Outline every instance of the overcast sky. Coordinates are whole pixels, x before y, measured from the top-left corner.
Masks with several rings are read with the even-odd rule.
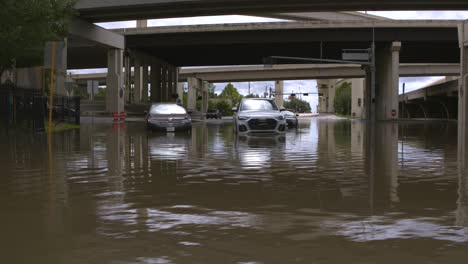
[[[151,27],[158,26],[168,26],[183,25],[206,24],[233,23],[268,22],[283,21],[276,19],[264,18],[247,16],[232,15],[228,16],[217,16],[203,17],[181,18],[149,20],[147,25]],[[395,19],[409,19],[413,20],[420,19],[441,19],[445,20],[450,19],[468,19],[468,11],[376,11],[367,13]],[[300,80],[298,81],[285,81],[284,89],[284,93],[297,92],[317,93],[317,85],[315,80]],[[405,87],[407,92],[424,87],[444,77],[415,77],[413,78],[400,78],[400,94],[402,91],[402,84],[406,83]],[[266,87],[274,87],[274,82],[250,82],[251,93],[263,94]],[[107,28],[127,28],[136,26],[136,21],[123,21],[121,22],[99,23],[98,25]],[[311,104],[313,111],[315,111],[318,99],[317,95],[313,94],[307,97],[302,97]],[[237,87],[242,94],[247,94],[249,83],[234,83],[234,86]],[[219,94],[227,83],[216,83],[216,90]]]

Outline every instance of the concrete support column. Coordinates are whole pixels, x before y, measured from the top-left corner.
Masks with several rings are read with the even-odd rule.
[[[401,47],[401,42],[393,42],[391,45],[380,50],[377,50],[376,57],[376,114],[377,120],[393,120],[398,118],[398,106],[399,100],[398,96],[399,78],[399,55]]]
[[[336,79],[321,79],[317,80],[318,92],[322,95],[318,97],[322,99],[319,103],[318,109],[320,113],[335,113],[334,104]]]
[[[148,95],[149,77],[149,66],[145,63],[142,68],[142,78],[141,97],[141,102],[143,103],[147,103],[148,101]]]
[[[278,107],[281,108],[284,106],[284,100],[283,96],[284,90],[284,81],[280,80],[282,81],[275,81],[275,101]]]
[[[151,66],[151,102],[162,102],[162,97],[161,92],[162,88],[161,83],[161,65],[158,61],[154,61]]]
[[[142,99],[143,81],[143,67],[141,66],[141,62],[139,59],[135,59],[134,68],[134,101],[137,103],[141,103]]]
[[[180,102],[183,103],[184,88],[184,84],[182,83],[177,83],[177,92]]]
[[[468,171],[466,167],[468,166],[468,108],[468,95],[467,91],[468,85],[468,21],[464,21],[460,23],[458,30],[459,36],[459,44],[461,53],[460,56],[461,60],[460,64],[461,70],[460,68],[461,75],[459,81],[459,92],[458,115],[458,154],[459,176],[459,198],[457,202],[456,220],[456,224],[460,226],[468,226]]]
[[[365,118],[364,111],[364,95],[365,79],[359,78],[361,79],[352,79],[351,81],[352,87],[351,98],[352,96],[351,105],[351,115],[358,118]]]
[[[328,97],[327,112],[330,113],[335,113],[334,102],[336,91],[336,80],[334,79],[330,79],[332,80],[328,80]]]
[[[119,49],[112,49],[108,51],[107,58],[108,67],[107,80],[106,110],[108,112],[124,112],[124,100],[123,77],[123,51]]]
[[[67,76],[67,39],[65,39],[64,42],[63,49],[57,51],[57,53],[61,53],[61,58],[60,67],[56,69],[55,84],[55,89],[54,94],[60,96],[68,96],[67,92],[65,88],[65,83]]]
[[[125,70],[124,74],[125,97],[125,102],[126,104],[130,104],[131,102],[131,59],[129,55],[130,54],[124,54],[124,66]]]
[[[200,90],[201,90],[202,84],[202,80],[193,77],[189,77],[187,78],[188,84],[188,96],[187,107],[189,110],[196,111],[197,91]]]
[[[168,69],[168,90],[168,101],[173,101],[173,95],[175,91],[174,86],[174,75],[175,69],[173,66],[169,66]]]
[[[169,98],[168,93],[168,69],[167,65],[162,65],[161,82],[161,97],[162,102],[166,102],[170,101],[167,99]]]
[[[203,81],[202,98],[201,111],[202,113],[206,113],[208,110],[208,102],[209,98],[208,89],[209,83],[205,81]],[[204,114],[203,116],[205,116]]]

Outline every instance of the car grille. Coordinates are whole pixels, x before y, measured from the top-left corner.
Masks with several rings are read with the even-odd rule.
[[[250,129],[255,130],[271,130],[276,128],[277,123],[278,122],[274,119],[268,118],[270,119],[252,119],[248,121],[248,126],[249,124]]]

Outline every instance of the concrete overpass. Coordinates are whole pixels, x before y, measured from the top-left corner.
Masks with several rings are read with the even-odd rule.
[[[196,68],[180,68],[178,80],[184,82],[189,78],[196,78],[213,83],[220,82],[266,81],[287,80],[327,79],[348,78],[365,78],[365,72],[360,65],[316,64],[296,64],[292,65],[273,65],[272,68],[265,68],[263,65],[259,66],[240,66],[218,67]],[[457,64],[400,64],[399,77],[441,76],[460,76],[460,66]],[[89,80],[99,80],[101,85],[105,85],[106,73],[92,73],[90,74],[74,74],[70,76],[78,83],[84,83]]]
[[[399,95],[400,118],[402,118],[445,119],[457,119],[458,111],[459,79],[449,78],[447,80],[443,80],[418,90]]]
[[[301,12],[320,11],[348,11],[371,10],[468,10],[468,2],[464,0],[452,0],[448,1],[436,0],[388,0],[384,1],[368,0],[351,1],[347,0],[290,0],[286,1],[280,0],[225,0],[221,1],[211,0],[117,0],[109,1],[87,0],[80,0],[76,3],[75,8],[79,13],[80,17],[91,22],[132,20],[150,18],[190,17],[197,16],[237,14],[252,15],[258,15],[268,13]]]
[[[457,26],[459,21],[357,21],[353,22],[298,22],[219,25],[185,26],[129,29],[112,31],[124,35],[127,49],[142,51],[178,67],[193,66],[244,65],[256,65],[263,64],[263,58],[270,56],[287,56],[336,59],[341,59],[343,49],[360,49],[369,48],[375,28],[375,39],[378,49],[393,41],[403,42],[400,57],[401,63],[459,63],[459,51]],[[99,47],[78,47],[69,47],[68,55],[69,59],[68,69],[102,68],[107,67],[107,53],[105,48]],[[285,61],[281,63],[295,63]]]

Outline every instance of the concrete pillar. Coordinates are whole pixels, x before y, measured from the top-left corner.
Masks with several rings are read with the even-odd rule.
[[[107,58],[108,67],[107,80],[106,111],[109,112],[124,112],[124,104],[123,69],[123,51],[119,49],[112,49],[108,51]]]
[[[151,66],[151,102],[161,102],[162,100],[161,89],[162,91],[161,80],[161,65],[158,61],[154,61]]]
[[[169,100],[168,101],[169,96],[168,95],[168,69],[167,65],[162,65],[161,82],[161,101],[164,102],[168,102]]]
[[[131,103],[131,59],[129,55],[124,53],[124,69],[125,67],[124,77],[125,97],[125,103],[127,104]]]
[[[201,111],[202,113],[206,113],[208,110],[208,102],[209,98],[208,89],[209,83],[205,81],[203,81],[202,98]],[[205,116],[204,114],[203,116]]]
[[[55,79],[55,89],[54,94],[60,96],[68,96],[67,92],[65,88],[65,83],[67,75],[67,38],[66,40],[65,38],[63,47],[61,50],[57,50],[58,53],[61,53],[61,61],[59,66],[57,69]]]
[[[460,23],[458,30],[459,36],[459,44],[461,53],[460,56],[461,59],[460,66],[461,75],[459,81],[459,91],[458,114],[458,155],[459,177],[459,198],[457,202],[456,224],[460,226],[468,226],[468,172],[467,168],[468,160],[468,109],[467,105],[468,101],[468,95],[467,91],[468,85],[468,21],[464,21]]]
[[[336,79],[321,79],[316,81],[317,82],[319,94],[322,94],[321,98],[322,100],[319,104],[319,109],[321,113],[335,113],[334,104]]]
[[[177,83],[177,93],[179,97],[181,103],[182,101],[183,103],[184,88],[184,84],[182,83]]]
[[[147,103],[148,101],[148,94],[149,76],[149,66],[145,63],[144,62],[142,69],[142,78],[141,97],[141,102],[143,103]]]
[[[142,99],[143,81],[143,68],[139,59],[135,59],[134,68],[134,88],[133,92],[134,96],[134,102],[139,103],[141,103]]]
[[[336,91],[336,81],[335,79],[332,79],[328,80],[328,97],[327,112],[330,113],[335,113],[334,102]]]
[[[284,81],[280,80],[282,81],[275,81],[275,101],[278,107],[281,108],[284,106],[284,100],[283,96],[284,90]]]
[[[353,117],[360,118],[365,118],[364,111],[364,95],[365,79],[361,78],[359,79],[353,79],[351,80],[352,88],[351,97],[352,95],[351,106],[351,114]]]
[[[94,101],[94,97],[98,92],[99,81],[93,80],[88,80],[87,83],[87,91],[89,96],[89,100]]]
[[[376,114],[377,120],[393,120],[398,118],[398,108],[399,99],[398,95],[399,79],[399,54],[401,47],[401,42],[393,42],[391,45],[377,51],[376,56]]]
[[[188,92],[187,109],[194,111],[196,111],[197,91],[201,90],[202,85],[202,81],[199,79],[193,77],[189,77],[187,78],[188,84]]]
[[[173,96],[173,94],[175,93],[174,84],[175,75],[174,77],[175,68],[173,66],[169,66],[168,69],[168,101],[174,101]]]

